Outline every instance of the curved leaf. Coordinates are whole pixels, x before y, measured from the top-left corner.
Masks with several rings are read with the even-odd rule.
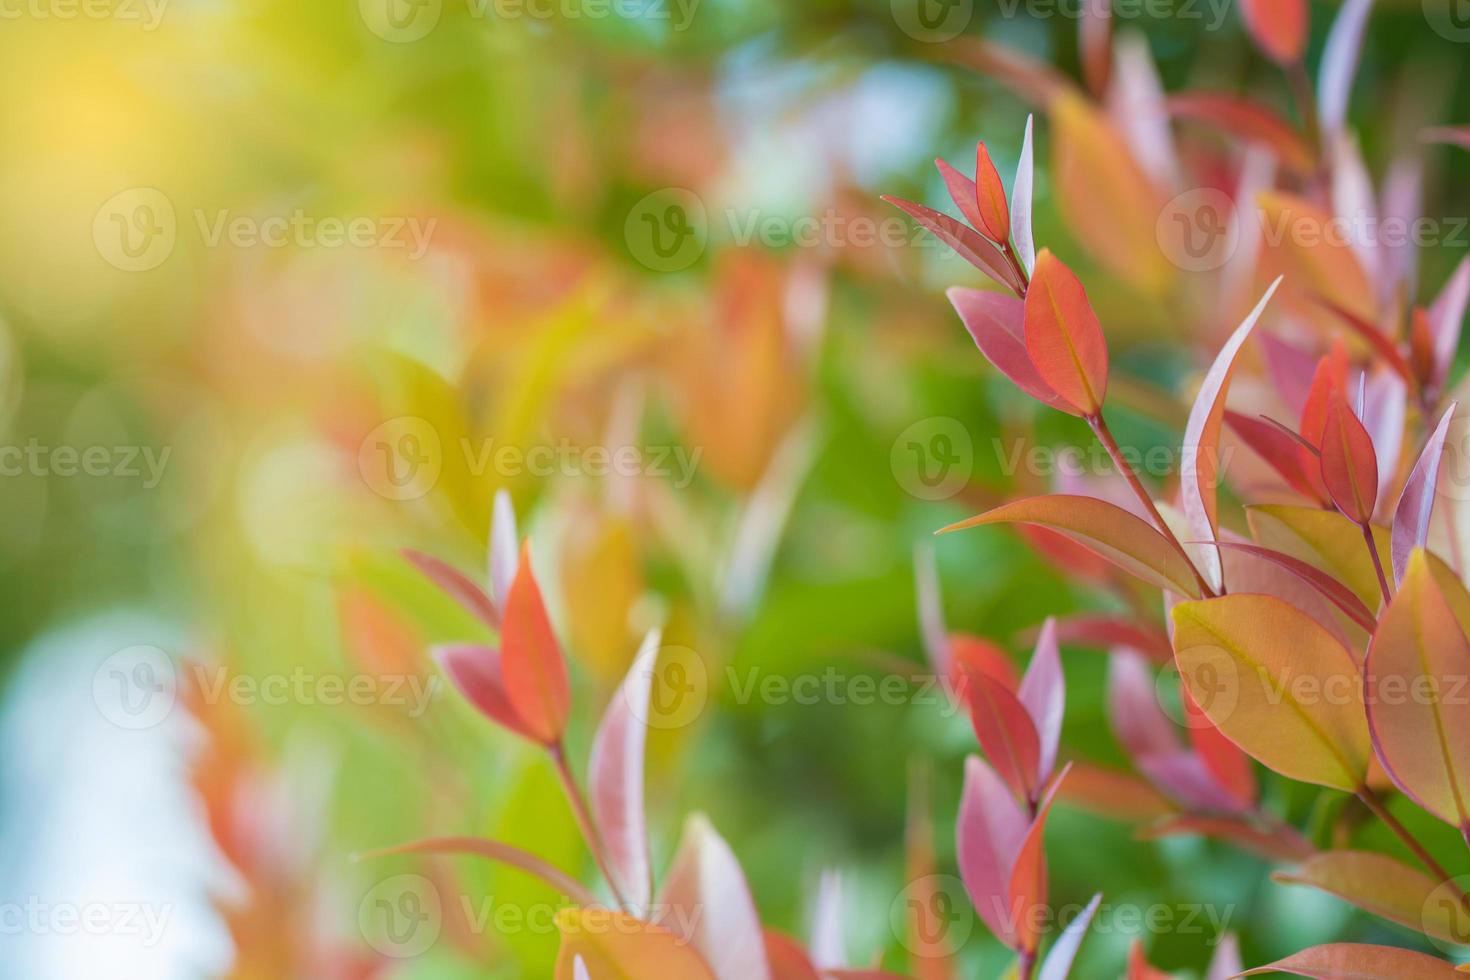
[[[1284,602],[1268,596],[1238,594],[1178,605],[1173,611],[1175,652],[1182,679],[1197,703],[1222,732],[1259,762],[1291,778],[1352,792],[1361,786],[1367,774],[1370,746],[1357,665],[1350,653],[1323,627]]]
[[[1294,870],[1273,872],[1272,879],[1282,883],[1305,885],[1322,890],[1382,918],[1451,943],[1465,943],[1470,937],[1466,932],[1466,911],[1441,888],[1440,883],[1423,872],[1385,855],[1371,852],[1341,850],[1316,854]]]
[[[1257,46],[1269,57],[1284,67],[1300,62],[1306,44],[1309,22],[1306,0],[1242,0],[1241,7],[1245,23]]]
[[[1009,904],[1009,886],[1012,868],[1027,833],[1028,823],[1026,815],[997,774],[976,755],[966,758],[963,794],[956,824],[956,859],[965,888],[977,913],[997,939],[1013,949],[1017,947],[1015,916]]]
[[[1320,61],[1318,84],[1318,113],[1325,143],[1329,145],[1345,124],[1353,82],[1373,0],[1346,0],[1332,24]]]
[[[1033,720],[1015,694],[986,674],[976,671],[967,676],[967,689],[971,718],[977,739],[987,758],[1018,799],[1027,801],[1035,799],[1038,786],[1038,772],[1040,752],[1039,737]]]
[[[565,662],[553,631],[532,566],[528,542],[523,545],[517,573],[510,589],[503,617],[501,663],[507,697],[526,727],[538,740],[551,746],[560,740],[565,728],[570,706],[570,692]]]
[[[1044,840],[1045,826],[1059,787],[1067,777],[1070,765],[1062,769],[1042,800],[1023,838],[1010,872],[1008,890],[1009,902],[1015,918],[1017,950],[1035,952],[1039,947],[1042,915],[1036,914],[1047,907],[1048,887]]]
[[[1242,976],[1279,972],[1320,980],[1432,980],[1463,980],[1463,974],[1457,973],[1451,964],[1425,954],[1397,948],[1364,944],[1339,943],[1314,947],[1292,955],[1268,965],[1247,970]]]
[[[1033,364],[1027,351],[1024,332],[1024,303],[1018,298],[995,292],[953,287],[946,294],[978,348],[991,364],[1031,397],[1061,411],[1075,414],[1075,409],[1065,401],[1043,380]]]
[[[433,659],[438,662],[457,691],[490,720],[512,732],[532,741],[538,741],[538,736],[529,729],[510,701],[505,688],[499,651],[484,645],[459,644],[436,647],[430,652]]]
[[[1363,525],[1373,519],[1373,511],[1377,506],[1377,455],[1373,450],[1373,439],[1355,414],[1341,391],[1327,407],[1327,421],[1322,434],[1322,480],[1337,507],[1356,525]]]
[[[1198,586],[1185,559],[1150,525],[1116,506],[1091,497],[1067,495],[1049,495],[1019,500],[941,529],[940,534],[983,525],[1018,522],[1038,525],[1063,534],[1150,584],[1191,597],[1199,596]]]
[[[977,144],[977,159],[975,181],[975,197],[979,222],[975,227],[986,234],[993,242],[1002,243],[1008,240],[1010,232],[1010,214],[1004,185],[991,159],[984,141]]]
[[[1458,404],[1452,401],[1427,441],[1406,482],[1394,511],[1391,533],[1392,564],[1396,583],[1401,582],[1407,570],[1409,556],[1415,548],[1423,548],[1427,545],[1439,471],[1446,438]]]
[[[644,909],[652,896],[652,877],[644,798],[644,758],[652,680],[660,645],[660,630],[650,630],[639,650],[619,691],[612,696],[597,731],[589,760],[588,777],[589,803],[611,873],[615,876],[619,892],[638,912]]]
[[[503,608],[507,602],[511,585],[514,580],[518,565],[518,540],[516,519],[512,502],[508,491],[502,489],[496,492],[493,504],[492,524],[488,552],[488,579],[490,586],[490,597],[497,608]]]
[[[715,975],[694,949],[683,944],[668,930],[616,910],[601,908],[563,908],[556,914],[556,924],[563,937],[556,965],[555,980],[576,980],[579,963],[583,975],[601,980],[645,980],[650,977],[677,977],[692,980],[715,980]]]
[[[947,215],[910,201],[886,195],[881,198],[902,210],[960,255],[965,260],[1017,294],[1022,291],[1022,287],[997,248],[976,231]]]
[[[493,629],[500,629],[500,621],[495,605],[487,593],[461,572],[440,559],[412,549],[404,549],[402,554],[436,585],[465,609]]]
[[[1278,114],[1256,103],[1232,94],[1198,91],[1175,93],[1166,98],[1165,106],[1174,117],[1209,123],[1244,141],[1265,147],[1277,157],[1283,166],[1302,174],[1310,173],[1315,168],[1315,152],[1294,127]]]
[[[555,889],[583,905],[592,906],[597,904],[596,898],[574,878],[543,860],[519,848],[496,841],[469,837],[443,837],[426,839],[370,852],[360,855],[361,859],[408,854],[458,855],[477,856],[517,868],[538,878]]]
[[[729,846],[703,815],[695,813],[686,820],[681,844],[662,888],[659,907],[663,923],[696,949],[708,963],[715,980],[771,980],[760,921],[744,873]]]
[[[1332,214],[1304,199],[1273,190],[1260,195],[1259,200],[1269,251],[1281,264],[1294,291],[1303,292],[1307,297],[1331,296],[1339,307],[1361,320],[1371,322],[1376,320],[1376,303],[1370,283],[1353,249],[1340,236],[1327,233],[1327,229],[1336,227]]]
[[[1215,542],[1218,538],[1217,499],[1219,436],[1225,410],[1225,403],[1237,356],[1281,282],[1279,276],[1223,346],[1204,378],[1187,420],[1182,450],[1181,488],[1183,509],[1191,531],[1202,541]],[[1200,554],[1206,579],[1212,587],[1218,589],[1222,581],[1221,557],[1216,549],[1206,549]]]
[[[1099,413],[1105,397],[1108,375],[1108,353],[1101,327],[1080,280],[1046,248],[1038,256],[1036,269],[1024,302],[1024,334],[1026,348],[1033,366],[1044,383],[1072,408],[1074,415],[1091,416]]]
[[[1039,740],[1038,783],[1043,784],[1048,780],[1055,766],[1065,708],[1065,681],[1060,661],[1055,620],[1049,617],[1043,625],[1035,646],[1031,661],[1018,689],[1019,700],[1030,717]]]
[[[1364,546],[1361,530],[1341,514],[1315,508],[1280,505],[1262,505],[1247,508],[1247,519],[1257,543],[1300,559],[1319,568],[1346,586],[1369,608],[1376,608],[1382,599],[1372,562]],[[1389,560],[1389,534],[1375,525],[1373,529],[1375,544],[1386,567]]]
[[[1401,588],[1381,618],[1366,659],[1368,717],[1379,758],[1394,782],[1427,811],[1470,835],[1470,699],[1464,694],[1470,671],[1470,646],[1450,603],[1470,603],[1453,572],[1422,549],[1411,555]],[[1460,591],[1455,600],[1445,594],[1445,588]]]
[[[1029,275],[1035,271],[1036,253],[1032,223],[1034,184],[1034,116],[1028,116],[1010,202],[1011,238],[1012,245],[1023,267]]]
[[[1103,896],[1100,892],[1095,894],[1089,902],[1067,925],[1049,950],[1037,976],[1037,980],[1067,980],[1077,953]]]

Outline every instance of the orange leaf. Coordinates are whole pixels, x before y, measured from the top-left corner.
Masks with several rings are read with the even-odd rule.
[[[1064,534],[1150,584],[1191,597],[1199,596],[1197,584],[1185,560],[1158,531],[1120,507],[1092,497],[1069,495],[1050,495],[1019,500],[944,528],[939,534],[976,526],[1014,522],[1039,525]]]
[[[1101,327],[1079,279],[1046,248],[1039,253],[1034,276],[1026,295],[1024,315],[1026,349],[1037,372],[1050,388],[1080,416],[1093,416],[1100,411],[1106,392],[1108,372],[1108,353]]]
[[[1010,238],[1010,213],[1005,188],[983,141],[977,144],[977,161],[975,179],[976,203],[981,224],[976,229],[984,232],[993,242],[1004,243]]]
[[[1454,574],[1440,560],[1419,548],[1412,553],[1401,587],[1381,617],[1366,660],[1368,716],[1379,757],[1393,780],[1426,810],[1470,835],[1470,710],[1462,689],[1470,664],[1470,648],[1452,604],[1470,605],[1470,599]]]
[[[1155,225],[1163,205],[1161,197],[1108,119],[1083,97],[1066,92],[1053,99],[1052,173],[1058,204],[1068,227],[1093,258],[1139,291],[1152,295],[1160,293],[1172,278],[1171,266],[1158,244]]]
[[[1271,964],[1246,971],[1242,976],[1278,972],[1321,980],[1454,980],[1464,977],[1449,963],[1422,953],[1398,948],[1363,944],[1338,943],[1319,946],[1297,953]]]
[[[581,959],[586,976],[602,980],[646,980],[650,977],[677,977],[692,980],[715,980],[709,967],[692,947],[682,943],[669,931],[619,911],[595,908],[564,908],[556,915],[556,924],[563,937],[556,965],[555,980],[576,980],[576,960]]]
[[[1325,891],[1373,914],[1448,942],[1465,944],[1470,920],[1464,907],[1438,882],[1423,872],[1382,854],[1359,851],[1329,851],[1313,856],[1293,871],[1272,873],[1272,879],[1281,883],[1307,885]]]
[[[1291,778],[1352,792],[1364,784],[1371,752],[1357,664],[1350,653],[1324,627],[1281,600],[1264,595],[1234,594],[1214,599],[1180,604],[1173,611],[1176,662],[1189,693],[1218,729],[1255,759]]]
[[[1350,242],[1351,228],[1345,233],[1340,222],[1322,208],[1304,199],[1280,192],[1265,192],[1259,197],[1265,242],[1269,252],[1287,276],[1288,288],[1302,291],[1308,296],[1317,295],[1331,297],[1336,305],[1359,319],[1370,322],[1377,321],[1376,304],[1371,285]]]
[[[1315,166],[1314,151],[1291,124],[1274,112],[1250,100],[1225,93],[1197,91],[1172,94],[1166,100],[1166,108],[1173,116],[1212,124],[1243,140],[1267,146],[1278,157],[1283,165],[1301,174],[1310,174]]]
[[[766,954],[770,969],[770,980],[821,980],[820,975],[807,953],[796,941],[781,933],[769,929],[764,931],[764,939]]]
[[[1016,915],[1015,928],[1018,949],[1036,952],[1041,939],[1038,930],[1042,917],[1036,913],[1046,907],[1048,890],[1044,842],[1045,825],[1058,788],[1068,774],[1068,769],[1064,768],[1053,783],[1048,794],[1041,804],[1023,840],[1012,867],[1009,882],[1010,909]]]
[[[1371,437],[1347,403],[1340,389],[1330,402],[1323,432],[1320,463],[1323,481],[1338,509],[1351,520],[1360,525],[1370,520],[1377,502],[1377,460]]]
[[[1256,43],[1266,55],[1284,67],[1300,61],[1306,44],[1309,22],[1306,0],[1242,0],[1242,12],[1248,29]]]
[[[570,694],[565,662],[553,631],[531,563],[527,541],[523,546],[518,570],[507,599],[502,630],[501,668],[507,697],[530,733],[548,746],[561,740],[569,712]]]

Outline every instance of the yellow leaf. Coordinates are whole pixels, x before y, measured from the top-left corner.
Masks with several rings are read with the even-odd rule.
[[[1345,584],[1370,609],[1377,609],[1381,602],[1378,580],[1359,528],[1341,514],[1317,508],[1285,505],[1264,505],[1247,508],[1247,517],[1255,543],[1308,562]],[[1385,570],[1391,567],[1389,532],[1375,526],[1373,532],[1376,546]]]
[[[1281,600],[1264,595],[1234,594],[1218,598],[1181,604],[1173,612],[1176,659],[1184,684],[1211,721],[1232,741],[1263,764],[1290,778],[1349,791],[1364,785],[1371,751],[1359,667],[1351,653],[1320,624]]]
[[[697,952],[666,929],[634,918],[622,912],[603,908],[566,908],[557,913],[556,924],[563,938],[555,973],[556,980],[575,980],[575,961],[580,957],[588,977],[598,980],[648,980],[665,977],[683,980],[714,980],[713,973]]]

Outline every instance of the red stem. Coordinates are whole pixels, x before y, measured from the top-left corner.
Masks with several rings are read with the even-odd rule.
[[[1371,523],[1365,520],[1361,525],[1362,534],[1375,570],[1385,606],[1391,601],[1390,589],[1373,536]]]
[[[604,845],[592,819],[585,798],[577,785],[568,765],[562,743],[557,743],[548,749],[575,819],[601,873],[608,885],[618,906],[626,908],[628,903],[621,893],[605,859]]]

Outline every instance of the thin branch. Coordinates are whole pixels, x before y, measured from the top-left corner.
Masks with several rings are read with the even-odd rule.
[[[1365,521],[1360,525],[1366,546],[1371,558],[1385,606],[1391,602],[1391,592],[1372,532],[1371,522]]]
[[[1356,790],[1356,795],[1373,814],[1403,842],[1430,874],[1449,887],[1466,909],[1470,911],[1470,899],[1445,869],[1394,815],[1370,788],[1365,784]]]
[[[1100,412],[1086,417],[1090,426],[1127,482],[1150,516],[1154,525],[1184,560],[1194,577],[1203,595],[1214,598],[1216,594],[1198,570],[1191,558],[1161,515],[1147,491],[1142,485],[1131,467],[1123,457],[1121,450]]]
[[[604,844],[591,817],[587,803],[568,766],[563,746],[558,743],[548,749],[571,809],[583,836],[603,877],[611,890],[615,900],[620,907],[626,908],[628,904],[606,862]]]

